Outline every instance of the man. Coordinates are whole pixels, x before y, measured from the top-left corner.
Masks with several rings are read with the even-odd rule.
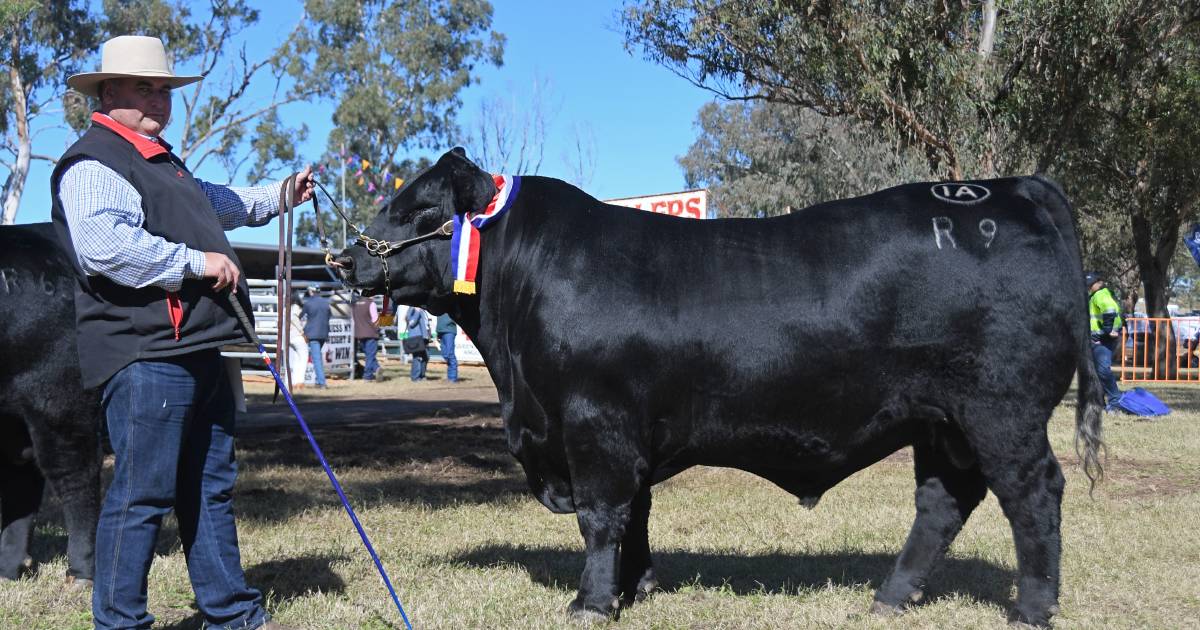
[[[330,300],[320,294],[317,286],[310,286],[308,290],[308,297],[303,303],[300,316],[304,323],[304,334],[309,350],[309,357],[313,365],[315,384],[316,388],[323,389],[327,387],[323,367],[323,346],[326,342],[329,334],[330,308]]]
[[[442,356],[445,360],[447,365],[447,380],[453,383],[458,382],[458,364],[455,353],[455,342],[457,326],[449,315],[443,314],[437,317],[436,331]]]
[[[367,382],[375,382],[379,366],[376,358],[378,347],[379,331],[377,325],[379,318],[379,310],[373,299],[360,296],[356,296],[352,306],[352,312],[355,341],[364,354],[365,360],[363,380]]]
[[[1113,357],[1119,347],[1119,332],[1123,322],[1119,310],[1119,306],[1112,293],[1105,285],[1103,276],[1098,272],[1090,272],[1085,275],[1085,282],[1088,286],[1090,323],[1093,356],[1098,376],[1103,386],[1106,400],[1106,409],[1111,410],[1120,399],[1122,394],[1118,387],[1111,367]]]
[[[147,612],[147,580],[163,515],[174,509],[197,604],[210,628],[284,628],[270,620],[260,593],[245,584],[231,502],[236,473],[233,442],[235,409],[230,383],[218,347],[245,339],[226,296],[232,290],[247,312],[251,310],[238,261],[223,232],[242,225],[263,225],[274,215],[281,185],[237,189],[197,181],[160,135],[172,116],[172,89],[200,80],[199,76],[174,76],[158,38],[123,36],[103,45],[101,72],[73,75],[67,85],[100,101],[90,129],[62,155],[51,176],[52,217],[61,241],[74,252],[78,282],[75,293],[78,346],[84,387],[104,386],[102,401],[115,458],[114,478],[103,503],[97,531],[93,612],[95,628],[150,628],[155,618]],[[307,168],[295,180],[296,198],[306,202],[312,195],[311,169]]]

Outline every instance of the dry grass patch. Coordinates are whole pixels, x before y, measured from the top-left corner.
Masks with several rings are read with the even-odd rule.
[[[1007,628],[1005,616],[1014,595],[1015,561],[1010,528],[990,495],[974,514],[930,584],[929,603],[897,618],[883,619],[866,614],[875,589],[888,574],[914,517],[912,459],[900,453],[858,474],[829,492],[811,512],[767,481],[733,470],[696,468],[656,487],[649,532],[663,589],[647,602],[623,611],[619,628]],[[313,402],[327,402],[330,410],[320,411],[318,439],[339,474],[418,628],[559,628],[573,625],[564,614],[583,568],[582,542],[573,516],[553,516],[528,495],[520,469],[506,452],[503,431],[494,415],[456,404],[434,385],[425,385],[435,403],[449,402],[438,415],[399,411],[386,423],[329,427],[340,400],[358,414],[376,414],[335,388],[301,401],[307,417]],[[1056,624],[1064,628],[1200,628],[1200,544],[1193,525],[1200,508],[1197,468],[1200,456],[1200,387],[1155,388],[1177,412],[1156,423],[1106,415],[1107,477],[1092,497],[1072,451],[1074,416],[1071,398],[1054,414],[1050,436],[1069,480],[1065,499],[1062,613]],[[397,628],[401,623],[371,563],[303,438],[291,427],[257,429],[240,439],[241,478],[236,499],[244,565],[279,621],[307,628]],[[36,554],[49,559],[32,578],[0,586],[0,628],[90,628],[87,596],[63,590],[65,535],[53,508],[39,528]],[[167,525],[151,577],[150,605],[162,628],[195,628],[200,626],[173,526]],[[420,384],[401,382],[363,386],[385,410],[417,401]]]

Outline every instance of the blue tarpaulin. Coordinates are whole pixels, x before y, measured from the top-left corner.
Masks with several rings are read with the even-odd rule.
[[[1192,225],[1188,233],[1184,235],[1183,239],[1185,244],[1198,265],[1200,265],[1200,222]]]

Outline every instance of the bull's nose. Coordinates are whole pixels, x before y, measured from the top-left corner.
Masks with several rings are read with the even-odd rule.
[[[330,265],[330,266],[347,271],[352,271],[354,267],[354,261],[352,257],[348,256],[340,256],[334,258]]]

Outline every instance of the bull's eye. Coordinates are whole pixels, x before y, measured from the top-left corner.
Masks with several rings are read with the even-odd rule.
[[[412,224],[419,230],[433,229],[440,221],[438,214],[438,208],[434,207],[421,210],[412,215]]]

